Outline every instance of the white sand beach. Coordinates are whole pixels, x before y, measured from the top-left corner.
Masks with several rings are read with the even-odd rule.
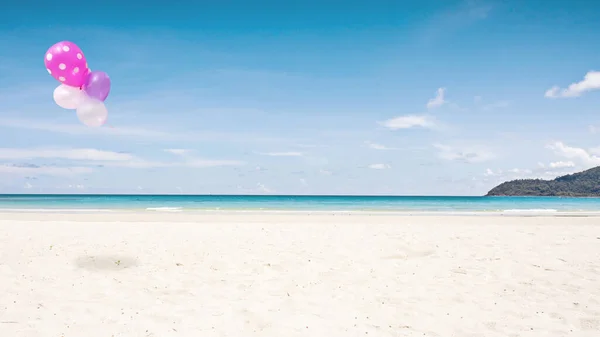
[[[0,337],[64,337],[271,336],[275,337],[423,336],[462,337],[553,336],[600,337],[600,217],[470,217],[304,214],[174,214],[141,212],[128,214],[74,214],[0,213]]]

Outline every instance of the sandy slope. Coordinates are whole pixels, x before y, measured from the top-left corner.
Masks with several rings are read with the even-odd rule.
[[[202,215],[138,213],[97,215],[77,214],[0,214],[0,336],[20,337],[203,336],[343,337],[352,336],[439,336],[447,337],[496,336],[600,336],[600,218],[450,217],[422,217],[347,215]]]

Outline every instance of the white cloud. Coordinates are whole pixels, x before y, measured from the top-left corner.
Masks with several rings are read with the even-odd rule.
[[[476,147],[456,148],[451,146],[440,144],[433,144],[434,147],[439,150],[438,154],[439,158],[447,160],[456,161],[460,161],[468,163],[472,163],[483,162],[488,161],[495,158],[495,155],[490,151],[483,148]]]
[[[445,98],[445,94],[446,88],[438,88],[436,92],[436,96],[428,101],[426,105],[427,108],[430,109],[434,108],[439,107],[446,103]]]
[[[592,125],[589,125],[588,128],[589,132],[593,134],[595,134],[599,132],[600,132],[600,128],[596,126]]]
[[[538,163],[538,167],[539,169],[550,170],[556,169],[571,168],[576,166],[575,162],[569,161],[555,161],[557,162],[552,162],[546,165],[546,164],[540,162]]]
[[[392,167],[388,164],[383,164],[379,163],[377,164],[372,164],[368,166],[368,168],[373,169],[380,170],[385,169],[389,169]]]
[[[265,143],[298,141],[288,138],[271,137],[252,133],[230,132],[224,132],[203,130],[202,132],[188,133],[176,131],[168,132],[135,127],[117,126],[106,126],[98,128],[91,128],[78,124],[61,124],[32,120],[0,118],[0,127],[30,130],[34,130],[74,135],[89,136],[130,137],[156,141],[209,141],[240,142],[245,143],[252,142]]]
[[[331,175],[334,174],[330,171],[324,169],[320,169],[319,172],[320,174],[325,175]]]
[[[588,168],[600,165],[600,157],[582,148],[573,147],[565,145],[563,142],[558,141],[551,144],[547,145],[547,148],[553,150],[556,154],[565,158],[575,160],[581,163],[585,167],[583,168]]]
[[[23,176],[49,175],[52,176],[71,176],[75,174],[84,174],[93,172],[92,168],[88,167],[60,167],[48,166],[26,165],[20,165],[0,164],[0,174],[11,174]]]
[[[509,176],[518,177],[523,177],[525,176],[533,173],[533,170],[529,169],[511,168],[513,169],[504,170],[500,170],[502,169],[495,170],[488,168],[487,168],[483,175],[487,177]]]
[[[557,168],[564,168],[575,167],[575,164],[571,161],[559,161],[555,162],[551,162],[549,165],[549,167],[554,169]]]
[[[237,193],[248,194],[272,194],[276,192],[274,189],[270,188],[264,184],[259,182],[257,182],[254,186],[250,187],[242,185],[236,185]]]
[[[187,149],[165,149],[164,151],[172,154],[179,155],[184,155],[190,153],[191,151]]]
[[[210,167],[227,166],[240,166],[246,164],[242,161],[234,160],[220,160],[198,159],[194,159],[187,162],[183,163],[183,166],[189,167],[200,168]]]
[[[591,154],[595,155],[600,156],[600,147],[593,147],[595,148],[591,148],[587,151]]]
[[[436,121],[433,117],[425,115],[406,115],[402,116],[396,117],[380,123],[383,126],[392,130],[405,129],[416,127],[428,128],[431,129],[436,127]]]
[[[33,185],[28,182],[25,182],[24,186],[23,187],[23,188],[28,189],[34,188],[33,187]]]
[[[129,154],[95,149],[28,149],[6,148],[0,148],[0,160],[17,160],[24,159],[47,158],[98,161],[125,161],[132,160],[133,156]]]
[[[379,150],[394,150],[395,148],[388,147],[384,145],[379,144],[368,141],[365,141],[365,145],[370,148],[372,149]]]
[[[526,169],[515,168],[507,170],[508,174],[509,173],[520,176],[525,176],[533,173],[534,172],[530,169]]]
[[[140,168],[181,167],[188,167],[199,168],[223,166],[238,166],[246,164],[238,160],[208,159],[185,157],[186,160],[179,162],[160,162],[145,160],[126,153],[99,150],[95,149],[26,149],[0,148],[0,160],[48,159],[65,159],[77,161],[87,165],[96,165],[110,167]],[[39,171],[51,172],[47,174],[60,174],[64,168],[56,167],[46,167],[42,169],[36,165],[16,166],[14,165],[3,168],[6,173],[19,171],[20,172],[35,168]]]
[[[492,169],[488,168],[487,168],[484,174],[484,176],[495,176],[499,174],[499,171],[498,173],[493,171]]]
[[[257,154],[268,156],[283,157],[294,157],[303,156],[303,153],[301,152],[265,152],[267,153],[258,152]]]
[[[538,162],[536,168],[530,169],[515,168],[506,170],[495,170],[488,168],[483,174],[484,177],[494,177],[497,181],[519,179],[543,179],[550,180],[560,176],[571,174],[575,172],[576,163],[572,161],[555,161],[548,164]],[[547,147],[554,150],[557,154],[562,156],[585,161],[594,161],[593,156],[583,149],[570,147],[565,145],[561,142],[556,142],[547,146]]]
[[[497,169],[499,170],[493,170],[489,168],[483,173],[485,180],[489,179],[495,183],[518,179],[543,179],[550,180],[563,175],[572,174],[574,170],[564,171],[558,171],[555,169],[547,167],[540,163],[538,168],[534,169],[526,169],[516,168],[505,170]]]
[[[600,89],[600,71],[589,71],[584,77],[582,81],[570,84],[567,88],[563,89],[557,86],[552,87],[545,92],[545,97],[550,98],[561,98],[578,97],[587,92]]]
[[[181,162],[165,162],[149,161],[141,159],[135,159],[130,161],[114,162],[98,162],[98,164],[109,167],[136,168],[142,169],[143,168],[156,168],[179,167],[204,168],[226,166],[240,166],[245,164],[245,162],[236,160],[221,160],[199,159],[192,159]]]
[[[76,124],[57,124],[53,123],[28,120],[10,119],[0,119],[0,127],[4,127],[24,129],[35,130],[76,135],[104,135],[125,136],[129,136],[151,138],[173,138],[173,135],[165,132],[151,130],[139,128],[123,127],[111,127],[91,128]]]
[[[266,193],[268,194],[276,192],[272,189],[261,183],[257,183],[257,191],[261,193]]]

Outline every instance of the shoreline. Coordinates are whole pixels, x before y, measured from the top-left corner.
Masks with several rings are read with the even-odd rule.
[[[482,219],[499,219],[519,221],[529,221],[551,223],[555,221],[561,222],[568,218],[574,221],[589,219],[600,217],[600,213],[563,213],[557,212],[546,214],[504,214],[498,213],[478,214],[410,213],[332,212],[328,211],[318,212],[305,211],[293,212],[274,212],[266,211],[244,212],[220,211],[190,212],[159,212],[137,211],[122,211],[89,213],[83,212],[0,212],[0,222],[15,221],[43,223],[49,222],[90,223],[198,223],[202,224],[210,222],[227,223],[316,223],[320,222],[351,223],[370,222],[375,221],[379,223],[400,223],[408,221],[412,223],[433,223],[456,222],[486,224],[481,222]]]
[[[600,217],[600,211],[562,211],[551,209],[520,209],[491,211],[487,210],[477,211],[414,211],[368,210],[318,210],[254,209],[224,209],[220,210],[208,209],[185,209],[165,207],[147,208],[120,209],[116,208],[97,209],[59,208],[55,209],[49,208],[42,209],[38,208],[0,209],[0,219],[7,215],[13,216],[15,215],[27,217],[27,215],[34,216],[42,214],[46,215],[91,215],[95,217],[105,215],[138,215],[142,216],[146,215],[153,216],[157,215],[200,216],[233,216],[248,215],[275,216],[279,215],[296,216],[366,216],[399,217]]]

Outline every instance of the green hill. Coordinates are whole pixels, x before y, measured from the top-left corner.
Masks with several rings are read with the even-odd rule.
[[[600,197],[600,166],[585,171],[558,177],[552,180],[532,179],[522,179],[505,182],[495,187],[488,192],[485,196],[558,196],[581,197]]]

